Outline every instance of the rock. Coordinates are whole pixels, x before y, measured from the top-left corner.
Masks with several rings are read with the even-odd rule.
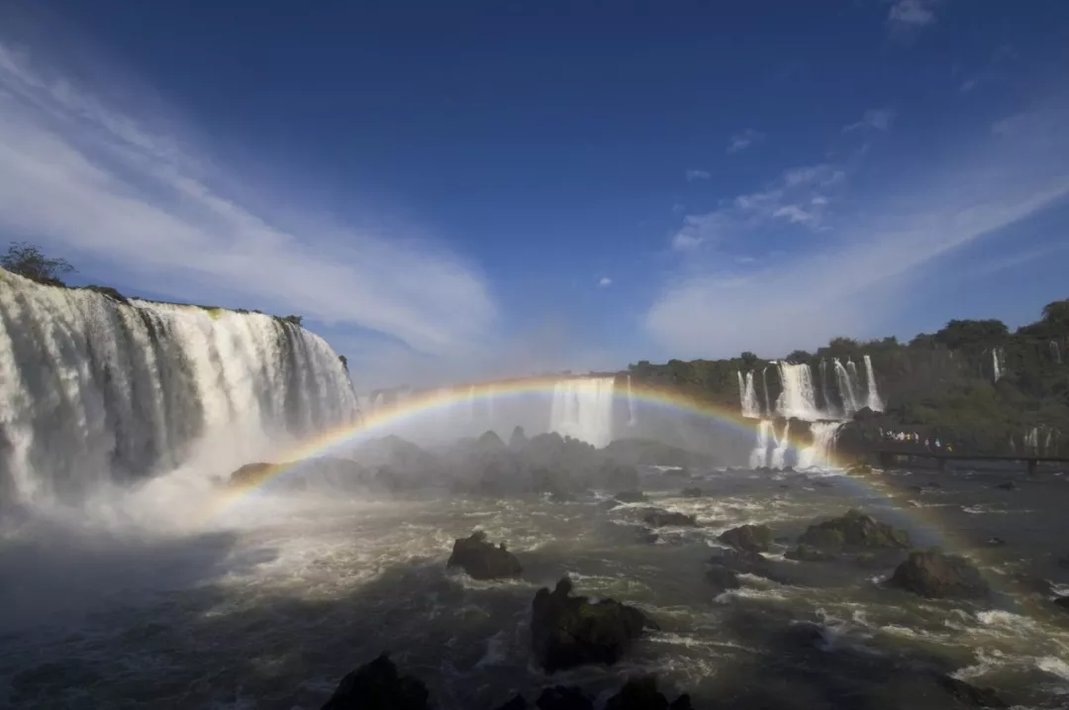
[[[736,572],[722,565],[712,565],[706,572],[706,580],[713,588],[718,595],[726,591],[739,588],[741,585]]]
[[[1005,540],[997,536],[993,536],[985,541],[985,545],[986,544],[993,547],[998,546],[1002,546],[1006,544]]]
[[[527,710],[528,704],[525,698],[521,694],[517,694],[508,701],[495,710]]]
[[[477,531],[467,538],[455,540],[452,553],[447,563],[448,567],[461,566],[472,578],[482,580],[520,576],[522,568],[517,558],[506,550],[504,543],[496,547],[486,541],[486,534],[482,531]]]
[[[280,467],[280,464],[257,462],[244,465],[231,473],[228,480],[228,485],[236,487],[249,487],[257,485],[268,477],[276,470]]]
[[[995,485],[995,488],[1008,491],[1016,490],[1019,487],[1012,481],[1009,481]]]
[[[679,526],[693,527],[697,526],[697,522],[694,516],[677,512],[654,509],[644,515],[643,520],[652,527]]]
[[[993,689],[976,687],[947,675],[938,675],[937,682],[958,701],[968,707],[997,708],[1007,708],[1007,704],[1001,699]]]
[[[549,673],[579,665],[597,663],[613,665],[650,622],[642,611],[608,598],[591,604],[586,597],[570,595],[572,587],[570,580],[566,577],[559,581],[552,593],[544,587],[536,593],[532,605],[531,632],[532,647],[539,664]]]
[[[647,502],[648,498],[643,492],[636,490],[626,490],[618,493],[614,496],[615,500],[624,503]]]
[[[555,489],[548,492],[548,498],[550,502],[557,503],[567,503],[574,502],[578,499],[575,496],[568,492]]]
[[[764,552],[770,548],[772,541],[772,533],[769,527],[764,525],[743,525],[726,531],[719,536],[719,540],[737,549],[753,552]]]
[[[706,581],[719,593],[740,587],[741,583],[738,578],[739,573],[752,574],[768,578],[774,577],[770,573],[768,561],[760,554],[756,552],[732,549],[723,551],[710,558],[706,575]]]
[[[645,676],[645,677],[629,679],[616,694],[609,698],[605,706],[605,710],[692,710],[692,706],[688,695],[684,694],[671,703],[657,688],[657,681],[655,676]]]
[[[812,525],[799,537],[799,542],[826,551],[853,551],[876,548],[909,548],[909,535],[904,531],[898,530],[856,510],[850,510],[843,516]]]
[[[909,558],[897,567],[888,583],[889,586],[904,589],[929,598],[975,598],[985,596],[989,591],[978,570],[962,557],[946,555],[935,551],[922,552],[916,551],[909,554]]]
[[[556,686],[543,690],[536,703],[539,710],[593,710],[593,701],[577,687],[571,686]]]
[[[701,488],[695,487],[681,489],[681,497],[696,498],[704,497],[705,493]]]
[[[1069,596],[1063,596],[1054,600],[1054,604],[1064,611],[1069,612]]]
[[[423,682],[408,676],[399,676],[396,667],[385,653],[375,660],[346,675],[339,684],[333,695],[323,707],[323,710],[424,710],[428,708],[428,692]]]
[[[789,550],[784,554],[785,558],[797,561],[808,561],[812,562],[829,561],[836,559],[836,555],[822,550],[807,544],[799,544],[798,546]]]

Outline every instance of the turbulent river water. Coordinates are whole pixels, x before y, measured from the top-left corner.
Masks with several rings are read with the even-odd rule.
[[[311,708],[322,705],[342,676],[386,649],[402,670],[424,680],[439,708],[493,708],[520,691],[532,699],[545,685],[576,684],[603,697],[631,673],[656,672],[666,688],[692,693],[696,707],[755,707],[732,704],[732,698],[767,698],[766,708],[915,708],[945,706],[913,695],[911,664],[927,664],[976,685],[992,686],[1010,703],[1023,708],[1069,707],[1069,616],[1050,603],[1052,594],[1069,591],[1065,511],[1069,505],[1069,479],[1054,471],[1030,481],[1010,472],[886,472],[863,481],[841,473],[693,470],[687,473],[650,467],[641,472],[652,505],[697,515],[700,528],[660,528],[653,539],[640,520],[644,504],[623,505],[596,491],[571,503],[555,503],[541,497],[465,498],[433,492],[401,499],[252,495],[206,522],[175,533],[31,520],[6,532],[0,551],[0,706],[46,708],[148,707]],[[781,553],[814,518],[840,514],[853,506],[910,531],[918,546],[939,545],[974,558],[997,593],[985,604],[927,600],[879,585],[892,569],[878,564],[790,562]],[[660,624],[612,668],[588,667],[547,677],[530,661],[528,628],[532,596],[567,574],[581,593],[635,603]],[[719,532],[742,523],[768,523],[778,539],[771,556],[779,580],[744,574],[742,588],[717,595],[703,576]],[[478,528],[510,546],[525,568],[521,580],[479,583],[444,566],[453,540]],[[819,628],[819,642],[801,648],[790,631]],[[680,497],[684,486],[704,488],[704,498]],[[994,487],[1014,478],[1016,491]]]

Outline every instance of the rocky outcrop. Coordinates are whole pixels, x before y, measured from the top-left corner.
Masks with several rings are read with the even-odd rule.
[[[228,479],[228,486],[243,488],[257,485],[268,477],[276,470],[280,467],[280,464],[266,463],[262,462],[257,462],[244,465],[231,473]]]
[[[812,525],[800,537],[798,542],[826,552],[854,552],[875,549],[907,549],[910,543],[908,534],[904,531],[896,529],[856,510],[850,510],[845,515]]]
[[[1062,610],[1069,613],[1069,596],[1064,596],[1058,598],[1054,600],[1054,604]]]
[[[643,516],[643,521],[652,527],[656,528],[670,526],[693,527],[697,526],[697,521],[695,516],[673,511],[667,511],[659,509],[652,509]]]
[[[933,551],[921,552],[911,552],[908,559],[899,565],[888,582],[888,586],[907,590],[924,597],[933,598],[978,598],[986,596],[989,591],[978,570],[963,557],[946,555]]]
[[[817,562],[834,560],[837,556],[833,553],[825,551],[807,544],[800,544],[797,546],[787,551],[784,555],[786,559],[797,561]]]
[[[522,573],[522,566],[516,557],[507,551],[504,542],[497,546],[487,542],[485,532],[477,531],[467,538],[455,540],[452,553],[447,563],[449,567],[460,566],[473,578],[480,580],[515,577]]]
[[[605,710],[693,710],[689,695],[684,694],[671,702],[657,689],[657,681],[655,676],[647,676],[628,680],[621,689],[606,702]]]
[[[428,710],[428,691],[422,682],[412,677],[399,675],[396,667],[384,653],[378,658],[348,674],[342,679],[334,693],[324,706],[322,710]]]
[[[949,675],[939,675],[936,679],[937,683],[962,706],[973,708],[1004,708],[1009,707],[992,688],[979,688]]]
[[[717,538],[721,541],[737,549],[752,552],[767,552],[771,546],[773,538],[771,529],[764,525],[743,525],[726,531]]]
[[[586,664],[614,664],[650,623],[642,611],[608,598],[592,603],[582,596],[571,596],[572,584],[568,578],[562,578],[553,591],[543,588],[537,592],[532,603],[531,636],[532,647],[538,664],[549,672]]]
[[[741,586],[738,576],[742,574],[751,574],[769,578],[773,577],[768,560],[759,553],[742,550],[733,549],[722,551],[709,559],[707,563],[706,580],[718,594]]]

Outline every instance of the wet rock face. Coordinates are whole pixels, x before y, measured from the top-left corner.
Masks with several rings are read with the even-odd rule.
[[[692,710],[689,695],[683,694],[670,703],[665,695],[658,691],[656,678],[652,676],[629,679],[621,689],[606,702],[605,710]]]
[[[990,688],[980,688],[954,678],[948,675],[937,676],[937,683],[957,701],[966,707],[985,708],[1007,708],[1007,704]]]
[[[695,516],[683,514],[683,513],[654,509],[644,515],[643,519],[645,523],[653,527],[677,526],[692,527],[698,526]]]
[[[532,647],[537,661],[548,673],[585,664],[614,664],[649,623],[645,615],[637,609],[611,599],[604,599],[592,604],[585,596],[571,596],[571,581],[563,577],[552,592],[543,587],[536,593],[532,605],[531,633]]]
[[[744,525],[724,531],[717,539],[737,549],[752,552],[763,552],[768,551],[772,543],[772,530],[766,525]]]
[[[375,660],[357,669],[344,677],[332,696],[323,707],[324,710],[428,710],[428,691],[422,682],[412,677],[400,676],[395,665],[384,653]]]
[[[506,550],[504,543],[496,546],[486,541],[486,534],[481,531],[477,531],[467,538],[455,540],[452,553],[447,563],[449,567],[460,566],[473,578],[481,580],[514,577],[519,576],[522,572],[522,567],[517,558]]]
[[[962,557],[930,552],[912,552],[907,560],[899,565],[888,582],[888,586],[907,590],[927,598],[978,598],[986,596],[989,591],[978,570]]]
[[[904,531],[896,529],[856,510],[850,510],[843,516],[812,525],[800,537],[798,542],[823,551],[856,551],[868,549],[904,549],[910,547],[909,535]]]

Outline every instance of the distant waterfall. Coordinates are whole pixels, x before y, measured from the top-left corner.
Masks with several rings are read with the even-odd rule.
[[[771,455],[770,467],[777,469],[782,469],[786,467],[786,458],[790,443],[789,439],[790,431],[790,422],[788,419],[784,424],[782,435],[776,439],[774,448]]]
[[[836,409],[835,404],[830,394],[828,368],[828,363],[826,359],[821,359],[819,370],[824,411],[830,416],[834,416]]]
[[[739,370],[737,373],[740,392],[740,397],[742,416],[748,418],[759,418],[761,414],[755,390],[754,375],[752,371],[748,371],[745,375]]]
[[[612,420],[615,377],[611,377],[566,378],[555,383],[551,405],[550,426],[551,431],[585,441],[598,447],[603,447],[612,441],[613,433]]]
[[[880,397],[872,363],[870,357],[867,353],[864,357],[864,361],[866,373],[867,399],[866,406],[873,411],[878,412],[883,412],[884,405]]]
[[[831,458],[834,448],[835,439],[841,426],[839,422],[826,421],[811,423],[811,433],[813,437],[813,444],[799,452],[798,467],[803,469],[807,468],[828,466],[832,464]]]
[[[1058,342],[1052,339],[1049,344],[1052,359],[1055,363],[1059,365],[1063,364],[1062,353]]]
[[[1000,355],[999,348],[993,346],[992,351],[992,361],[993,381],[996,382],[1002,378],[1003,374],[1003,369],[1000,360]]]
[[[749,466],[754,469],[768,467],[770,463],[770,447],[775,443],[775,436],[773,424],[770,420],[761,420],[757,428],[755,445],[750,455],[749,462]]]
[[[637,416],[635,404],[633,396],[631,374],[627,375],[627,393],[628,417],[628,427],[634,427],[637,423]]]
[[[356,395],[338,355],[320,338],[294,324],[265,315],[134,300],[124,303],[91,290],[43,286],[0,270],[0,488],[11,487],[16,501],[79,500],[96,487],[143,478],[182,465],[207,435],[221,445],[217,458],[221,466],[244,462],[237,458],[267,446],[277,446],[353,420],[358,415]]]
[[[824,418],[816,405],[814,387],[810,367],[806,364],[795,364],[782,361],[777,363],[783,390],[776,402],[776,410],[779,415],[788,418],[792,417],[812,421]]]
[[[851,417],[857,412],[859,408],[856,394],[849,370],[842,364],[838,358],[833,358],[833,364],[837,378],[840,396],[843,404],[844,414],[847,417]]]
[[[773,411],[771,406],[767,376],[767,366],[762,369],[762,377],[765,411],[766,415],[771,416]]]

